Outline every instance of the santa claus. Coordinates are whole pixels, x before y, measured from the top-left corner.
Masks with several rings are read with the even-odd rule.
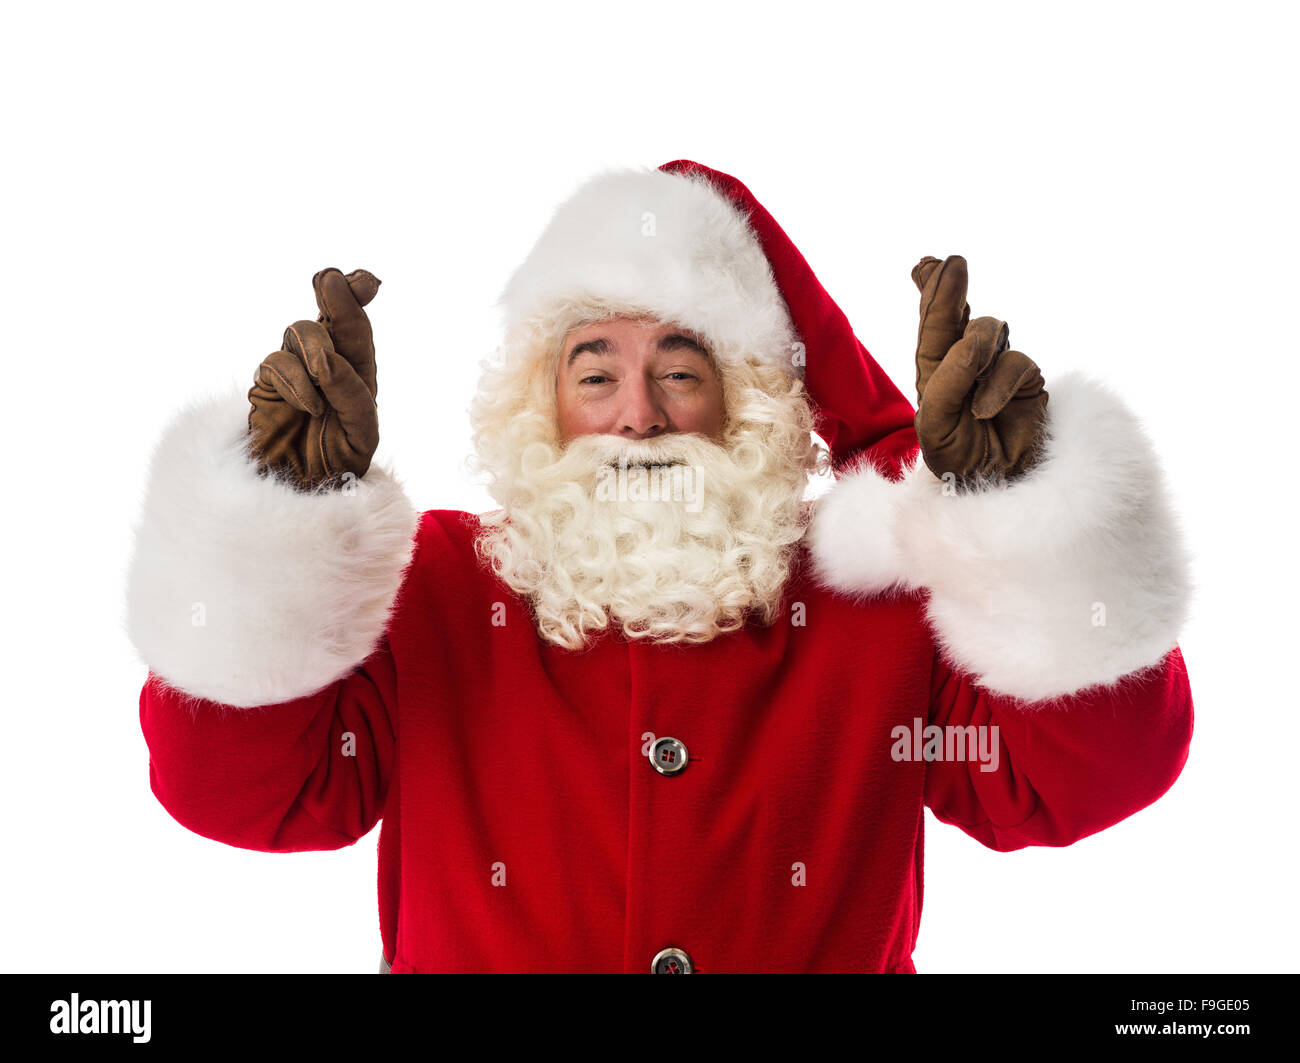
[[[179,823],[207,837],[266,852],[351,845],[381,821],[379,893],[385,970],[423,972],[910,972],[921,912],[924,808],[993,849],[1069,844],[1150,805],[1178,778],[1190,743],[1193,704],[1176,639],[1189,604],[1187,561],[1154,453],[1134,416],[1102,385],[1064,374],[1047,391],[1035,362],[1010,347],[1005,322],[969,314],[965,260],[923,258],[912,274],[921,293],[915,411],[874,362],[780,227],[738,180],[687,160],[658,168],[602,173],[563,204],[504,292],[505,339],[472,406],[477,457],[500,508],[484,515],[412,508],[391,470],[370,462],[378,441],[375,352],[365,308],[379,287],[373,275],[325,270],[314,279],[320,317],[293,324],[246,394],[192,404],[168,428],[156,452],[129,580],[129,631],[150,673],[139,699],[154,794]],[[805,497],[808,472],[831,466],[838,482],[814,506]]]

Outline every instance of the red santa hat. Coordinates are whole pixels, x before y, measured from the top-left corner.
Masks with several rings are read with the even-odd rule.
[[[705,338],[723,368],[744,358],[775,367],[802,378],[816,411],[816,430],[829,446],[837,472],[865,451],[892,476],[898,473],[902,459],[915,448],[913,408],[871,356],[785,232],[739,180],[691,161],[676,160],[656,169],[612,169],[589,180],[559,207],[531,252],[507,284],[500,301],[508,330],[555,317],[560,307],[589,305],[593,299],[615,312],[644,314],[685,327]]]

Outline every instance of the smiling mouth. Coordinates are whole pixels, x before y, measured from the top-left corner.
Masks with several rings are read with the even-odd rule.
[[[649,462],[645,461],[627,462],[625,465],[617,461],[609,462],[609,467],[617,469],[623,467],[629,468],[654,469],[674,467],[683,464],[679,461],[675,460],[660,462]]]

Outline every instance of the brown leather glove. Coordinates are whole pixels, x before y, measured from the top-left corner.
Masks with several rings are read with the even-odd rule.
[[[373,299],[381,282],[365,269],[346,275],[331,267],[314,275],[313,286],[320,314],[316,321],[300,320],[287,327],[282,349],[268,356],[258,368],[253,387],[249,390],[251,452],[264,470],[272,471],[306,491],[349,472],[359,478],[365,475],[379,441],[375,352],[371,325],[363,307]]]
[[[915,425],[925,463],[939,478],[950,472],[962,483],[991,479],[1016,479],[1038,462],[1048,397],[1039,367],[1020,351],[1009,350],[1008,324],[990,316],[970,320],[967,262],[956,254],[942,261],[927,255],[912,270],[912,278],[921,293],[916,361],[918,404]]]

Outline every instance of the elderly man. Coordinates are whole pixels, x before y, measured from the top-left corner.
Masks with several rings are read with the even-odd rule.
[[[440,509],[417,515],[389,470],[370,463],[378,438],[374,344],[364,308],[379,287],[373,275],[325,270],[314,279],[320,318],[293,324],[246,396],[192,405],[167,430],[156,454],[129,583],[129,629],[150,672],[139,701],[154,794],[181,824],[207,837],[267,852],[351,845],[381,820],[379,898],[385,969],[415,971],[910,972],[922,905],[923,808],[996,850],[1071,843],[1143,808],[1172,786],[1187,756],[1193,709],[1177,636],[1188,606],[1187,562],[1152,450],[1135,418],[1101,385],[1066,374],[1047,392],[1036,364],[1010,347],[1005,322],[970,315],[964,259],[923,259],[912,273],[921,295],[915,412],[868,354],[780,227],[739,181],[693,162],[600,174],[562,206],[504,292],[505,344],[486,367],[473,407],[476,454],[500,509],[478,516]],[[808,472],[831,465],[838,483],[814,506],[804,500]]]

